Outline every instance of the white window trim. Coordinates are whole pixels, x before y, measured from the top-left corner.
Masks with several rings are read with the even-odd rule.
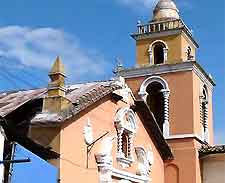
[[[160,83],[163,87],[164,88],[160,91],[163,93],[164,101],[164,117],[163,130],[163,134],[165,138],[169,137],[170,133],[169,116],[169,101],[170,91],[167,81],[162,78],[158,76],[152,76],[144,80],[144,81],[141,86],[138,94],[139,94],[142,99],[146,102],[147,102],[147,98],[148,94],[146,90],[150,83],[156,82]]]
[[[136,116],[132,109],[129,108],[129,107],[126,107],[119,109],[116,114],[115,123],[115,124],[117,131],[117,160],[122,167],[124,168],[129,167],[134,160],[133,155],[133,138],[137,130],[136,120]],[[124,153],[122,151],[123,141],[122,136],[124,132],[126,132],[128,136],[128,152],[127,156],[129,157],[125,157]],[[126,121],[125,118],[126,115],[128,115],[128,119],[131,119],[128,121]]]

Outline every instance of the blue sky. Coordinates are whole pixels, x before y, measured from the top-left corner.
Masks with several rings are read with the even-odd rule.
[[[57,177],[57,169],[54,167],[30,152],[18,144],[16,145],[15,156],[15,160],[31,158],[31,162],[27,163],[22,163],[14,164],[11,182],[14,183],[42,183],[40,182],[47,183],[56,183]]]
[[[47,86],[48,78],[47,74],[57,55],[60,55],[67,69],[67,82],[70,83],[94,80],[109,79],[112,75],[112,71],[116,57],[121,58],[125,67],[130,67],[135,65],[135,42],[129,35],[136,30],[136,24],[139,19],[146,23],[151,17],[154,0],[55,0],[6,0],[1,2],[0,13],[0,91],[39,87]],[[194,31],[194,36],[200,45],[198,52],[198,61],[207,72],[211,73],[216,81],[217,85],[214,91],[214,111],[215,133],[216,143],[225,143],[225,119],[224,115],[225,95],[224,89],[225,83],[225,58],[224,54],[225,48],[225,39],[224,0],[211,1],[199,0],[176,0],[181,15],[186,24]],[[19,181],[25,183],[31,181],[44,182],[37,179],[43,177],[52,179],[47,182],[54,182],[56,171],[25,150],[21,150],[22,153],[33,158],[32,164],[28,165],[16,165],[13,182]],[[32,172],[29,177],[24,177],[29,174],[24,172]]]
[[[152,7],[155,1],[151,0],[81,0],[38,0],[9,0],[1,2],[0,11],[0,68],[0,90],[11,90],[21,88],[29,88],[46,86],[48,79],[47,74],[56,56],[60,55],[67,69],[67,83],[104,79],[109,79],[112,75],[112,71],[116,57],[121,58],[125,67],[130,67],[135,65],[135,42],[129,35],[136,30],[136,24],[139,19],[146,23],[150,19],[152,12]],[[211,73],[216,81],[217,85],[214,91],[214,117],[216,137],[216,143],[225,143],[225,120],[224,114],[225,94],[224,90],[225,82],[225,58],[224,54],[225,48],[224,21],[224,0],[211,1],[199,0],[176,0],[181,15],[186,24],[194,31],[194,36],[200,45],[198,52],[198,61],[207,72]]]

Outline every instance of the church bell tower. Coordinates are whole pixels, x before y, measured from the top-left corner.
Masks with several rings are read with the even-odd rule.
[[[159,0],[153,11],[153,16],[148,23],[143,23],[138,20],[137,31],[131,35],[136,42],[136,63],[135,67],[126,69],[120,69],[118,74],[126,79],[126,82],[133,92],[136,98],[143,100],[147,103],[156,120],[161,131],[174,153],[174,160],[165,164],[165,183],[186,182],[186,179],[193,183],[200,183],[200,166],[198,158],[198,148],[203,145],[207,145],[213,144],[213,127],[212,104],[212,92],[215,84],[211,76],[207,74],[197,61],[196,55],[198,44],[195,40],[191,32],[179,15],[179,11],[173,0]],[[180,176],[179,171],[194,171],[190,180],[189,174]],[[171,168],[176,176],[171,176],[166,172],[171,172]],[[177,176],[176,180],[173,178]]]

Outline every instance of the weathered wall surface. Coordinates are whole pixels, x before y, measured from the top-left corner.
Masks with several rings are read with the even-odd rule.
[[[71,181],[78,182],[89,182],[94,183],[99,181],[98,172],[95,156],[99,149],[100,141],[97,142],[93,147],[89,155],[87,160],[87,152],[86,145],[84,141],[83,130],[89,117],[92,127],[94,135],[95,140],[106,132],[110,132],[108,136],[116,136],[117,134],[116,129],[114,123],[116,112],[119,108],[132,104],[132,100],[128,104],[124,102],[120,101],[116,103],[112,101],[108,96],[102,100],[86,110],[79,114],[79,116],[70,121],[62,128],[61,133],[61,139],[60,144],[61,152],[60,169],[61,167],[60,178],[62,183],[71,183]],[[146,131],[141,121],[137,115],[137,124],[138,128],[134,138],[134,142],[133,146],[141,146],[148,150],[151,145],[154,156],[154,163],[152,173],[152,181],[156,183],[164,183],[164,167],[163,162],[159,153]],[[136,174],[137,166],[137,158],[133,148],[133,157],[135,158],[135,162],[128,168],[122,169],[118,164],[116,159],[117,147],[117,142],[116,139],[113,143],[112,155],[113,159],[113,167],[123,171],[127,171],[131,173]],[[87,167],[87,163],[88,161],[88,169]]]
[[[202,167],[203,179],[202,183],[224,183],[225,181],[225,154],[217,154],[215,155],[210,155],[202,159]]]

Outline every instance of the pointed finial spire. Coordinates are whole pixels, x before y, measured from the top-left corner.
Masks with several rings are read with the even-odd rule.
[[[50,72],[49,71],[49,76],[51,80],[49,84],[48,85],[48,95],[51,96],[65,96],[65,87],[64,89],[65,83],[65,72],[64,65],[63,65],[59,56],[58,55],[54,63]]]
[[[61,74],[61,75],[65,76],[65,72],[64,65],[63,65],[59,56],[58,55],[54,63],[50,72],[49,71],[49,76],[57,74]]]

